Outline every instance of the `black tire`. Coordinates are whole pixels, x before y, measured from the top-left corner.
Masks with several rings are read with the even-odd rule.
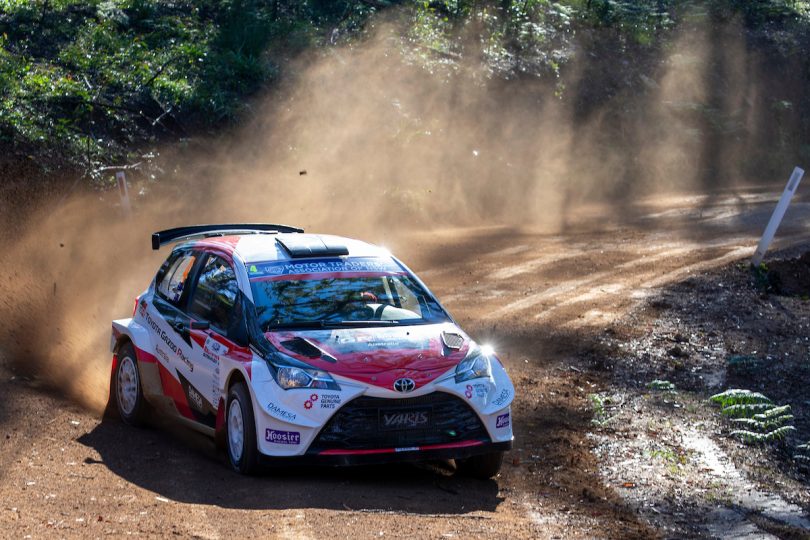
[[[226,421],[225,430],[225,446],[229,464],[233,470],[241,474],[249,475],[257,473],[258,467],[258,455],[255,422],[250,395],[244,383],[238,381],[230,389],[226,406],[225,417]],[[237,407],[242,423],[242,448],[240,449],[236,446],[238,442],[232,435],[231,424],[233,420],[231,407]]]
[[[141,384],[141,378],[134,346],[127,341],[118,349],[117,356],[118,360],[113,378],[114,403],[120,417],[124,423],[138,427],[142,426],[148,421],[149,407],[144,397]]]
[[[504,452],[500,451],[490,453],[477,455],[456,461],[457,469],[459,473],[476,478],[483,479],[489,479],[495,477],[499,472],[503,462]]]

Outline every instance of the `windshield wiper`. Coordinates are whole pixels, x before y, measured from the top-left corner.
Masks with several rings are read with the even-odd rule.
[[[341,321],[322,321],[323,327],[346,326],[387,326],[400,324],[400,320],[343,320]]]
[[[277,323],[269,323],[264,326],[264,331],[270,331],[280,329],[310,328],[320,328],[324,327],[324,321],[318,320],[314,321],[292,321]]]

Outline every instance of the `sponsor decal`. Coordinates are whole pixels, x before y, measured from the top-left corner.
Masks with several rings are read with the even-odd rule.
[[[344,330],[332,332],[331,340],[335,342],[330,344],[338,354],[365,353],[372,351],[382,351],[386,350],[401,351],[408,350],[429,351],[431,347],[430,337],[426,335],[421,335],[411,332],[408,337],[401,336],[402,331],[398,329],[381,329],[373,334],[353,330],[349,331]]]
[[[417,447],[398,447],[400,448],[395,448],[395,452],[400,452],[417,451],[421,448]]]
[[[248,269],[249,277],[257,277],[265,275],[274,276],[294,275],[320,273],[351,272],[357,272],[402,273],[403,271],[392,259],[375,258],[361,258],[318,260],[302,262],[276,262],[251,265]]]
[[[178,357],[186,366],[188,368],[190,372],[194,372],[194,366],[192,362],[184,355],[180,353],[179,352]]]
[[[400,349],[405,349],[413,344],[413,340],[403,338],[401,339],[379,339],[371,340],[366,342],[369,349],[376,350],[387,350],[391,349],[395,350]]]
[[[510,426],[510,413],[504,413],[506,414],[499,415],[496,419],[496,428],[501,429],[499,428],[504,428]]]
[[[499,395],[491,402],[495,405],[498,406],[506,403],[510,396],[510,394],[507,389],[503,389]]]
[[[190,404],[194,406],[198,410],[204,412],[204,402],[203,398],[200,394],[196,389],[189,385],[187,394],[189,398]]]
[[[383,413],[383,426],[387,428],[409,428],[422,426],[428,424],[428,414],[424,411],[413,411],[409,412],[389,413]]]
[[[468,399],[472,399],[473,396],[480,397],[478,398],[484,397],[488,394],[489,390],[488,385],[484,383],[475,383],[466,385],[465,395]]]
[[[179,347],[173,342],[165,330],[163,330],[157,322],[147,312],[144,314],[148,326],[158,335],[165,344],[188,368],[190,372],[193,372],[194,366]]]
[[[218,399],[221,395],[220,382],[220,369],[218,363],[214,369],[212,380],[212,398],[211,403],[218,404]]]
[[[268,411],[280,418],[289,421],[294,421],[297,415],[282,408],[270,401],[267,406]]]
[[[210,336],[208,336],[205,342],[204,347],[204,351],[208,353],[213,357],[218,359],[219,356],[227,354],[229,350],[228,347],[222,344],[214,339]]]
[[[168,354],[159,347],[156,347],[156,351],[161,358],[168,364],[170,361]]]
[[[317,394],[312,394],[304,403],[305,409],[309,410],[313,408],[317,402],[319,404],[321,409],[336,409],[341,402],[341,398],[339,394],[321,394],[320,396]]]
[[[341,398],[339,394],[322,394],[320,401],[320,407],[323,409],[336,409],[341,402]]]
[[[310,409],[312,408],[314,403],[318,401],[319,396],[316,394],[312,394],[309,399],[305,401],[304,405],[305,409],[309,410]]]
[[[273,430],[269,428],[265,430],[265,441],[276,444],[295,445],[299,445],[301,437],[299,432]]]

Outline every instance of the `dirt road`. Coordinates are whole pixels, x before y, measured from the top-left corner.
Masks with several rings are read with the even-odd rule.
[[[114,421],[103,421],[41,386],[39,379],[15,372],[6,358],[0,370],[0,530],[5,537],[88,537],[117,536],[227,538],[239,536],[293,538],[326,537],[457,537],[624,538],[668,536],[662,525],[623,496],[621,479],[605,475],[592,433],[593,410],[587,396],[601,391],[607,382],[582,359],[593,357],[592,340],[610,326],[632,324],[628,314],[660,293],[661,288],[696,273],[750,256],[778,195],[749,190],[744,193],[659,199],[639,204],[634,218],[618,224],[606,209],[596,208],[558,235],[499,228],[432,231],[393,239],[390,247],[415,269],[466,329],[480,341],[494,344],[518,389],[514,406],[515,446],[497,480],[480,481],[452,476],[450,465],[376,467],[356,469],[298,469],[275,471],[258,478],[243,478],[226,469],[209,441],[178,426],[168,425],[137,431]],[[810,201],[796,199],[778,236],[782,246],[806,239],[810,226]]]

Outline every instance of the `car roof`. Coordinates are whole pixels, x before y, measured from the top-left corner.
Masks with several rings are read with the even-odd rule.
[[[293,257],[290,251],[286,246],[307,245],[318,244],[342,250],[342,254],[351,257],[383,257],[390,258],[391,254],[385,249],[363,241],[332,235],[293,233],[252,234],[214,236],[185,243],[177,247],[210,248],[219,249],[239,258],[245,263],[294,260],[302,260],[308,258],[320,258],[337,256],[337,252],[329,252],[317,253],[307,256],[297,255]]]

